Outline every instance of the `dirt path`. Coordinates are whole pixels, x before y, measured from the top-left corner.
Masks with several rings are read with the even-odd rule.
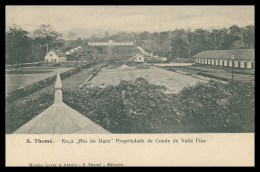
[[[82,70],[82,71],[74,75],[69,77],[62,80],[62,85],[63,89],[75,89],[89,77],[93,71],[93,67],[90,67],[90,68]],[[11,103],[14,104],[19,103],[26,100],[37,97],[38,96],[44,93],[53,92],[54,95],[54,84],[52,84],[35,92],[31,94],[13,102]],[[104,64],[102,63],[96,65],[96,69],[102,65]]]

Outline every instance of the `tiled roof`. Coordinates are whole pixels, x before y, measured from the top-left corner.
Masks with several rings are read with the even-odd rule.
[[[203,51],[196,55],[191,58],[200,58],[217,59],[231,59],[233,54],[234,56],[234,58],[240,60],[251,60],[255,59],[255,54],[254,49],[240,49],[236,50],[219,50]]]

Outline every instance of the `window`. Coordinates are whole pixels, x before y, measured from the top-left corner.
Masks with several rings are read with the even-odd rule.
[[[141,57],[139,57],[139,60],[141,60]]]
[[[53,56],[52,52],[50,55],[51,56]]]
[[[240,68],[240,61],[238,61],[238,68]]]
[[[229,68],[229,61],[227,61],[227,65]]]
[[[56,62],[56,59],[54,59],[54,62]]]
[[[247,68],[247,62],[244,62],[244,68]]]
[[[251,68],[254,69],[255,69],[255,63],[253,62],[251,62]]]

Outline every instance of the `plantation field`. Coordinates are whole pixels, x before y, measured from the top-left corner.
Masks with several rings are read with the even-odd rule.
[[[58,68],[30,67],[26,67],[24,68],[20,68],[16,70],[10,70],[6,71],[6,93],[8,93],[14,90],[24,86],[29,85],[31,84],[47,78],[53,76],[57,74],[57,73],[59,69],[60,73],[73,69],[71,68]]]
[[[194,85],[200,81],[201,82],[205,82],[205,80],[196,78],[186,75],[170,71],[156,67],[152,66],[151,65],[149,69],[138,69],[134,66],[130,67],[129,66],[125,68],[118,68],[114,69],[102,68],[98,75],[91,80],[91,84],[88,86],[92,87],[99,86],[103,88],[109,85],[114,85],[119,84],[121,80],[125,80],[128,81],[133,80],[137,78],[142,77],[149,81],[151,83],[158,85],[162,85],[167,87],[169,89],[165,92],[170,94],[174,93],[178,93],[183,87],[190,86]]]

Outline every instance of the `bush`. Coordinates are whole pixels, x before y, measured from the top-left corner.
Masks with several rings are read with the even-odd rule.
[[[184,115],[182,121],[183,124],[187,126],[192,126],[192,128],[202,132],[254,132],[254,126],[254,84],[252,83],[243,83],[237,82],[225,84],[225,83],[215,81],[211,81],[207,83],[199,83],[194,86],[185,88],[179,93],[177,98],[179,103],[178,102],[179,111]]]
[[[151,67],[146,64],[141,63],[143,64],[139,64],[135,67],[138,69],[149,69]]]
[[[138,78],[133,81],[121,81],[119,85],[110,85],[104,88],[97,87],[89,88],[81,88],[77,90],[63,90],[63,101],[68,105],[104,128],[113,133],[159,133],[192,132],[254,132],[254,117],[255,111],[254,104],[255,100],[254,93],[254,83],[233,82],[228,84],[215,81],[210,81],[206,83],[198,83],[197,85],[187,87],[177,94],[171,95],[164,94],[165,87],[152,84],[143,78]],[[6,132],[10,133],[17,129],[51,105],[54,99],[54,95],[45,93],[36,98],[22,103],[7,106],[6,119]]]
[[[37,115],[44,111],[46,109],[53,104],[54,100],[54,94],[52,94],[44,93],[38,97],[30,100],[19,103],[13,104],[7,104],[6,107],[6,133],[11,133],[13,132],[29,121]]]
[[[68,90],[64,92],[64,102],[106,129],[113,133],[120,133],[159,132],[162,125],[169,122],[169,119],[173,120],[177,119],[174,115],[176,110],[171,105],[171,98],[161,91],[165,88],[148,83],[145,79],[139,78],[134,81],[122,81],[119,85],[115,86],[111,85],[104,88],[95,87],[90,89],[83,89],[72,92]],[[171,118],[168,118],[170,113]]]

